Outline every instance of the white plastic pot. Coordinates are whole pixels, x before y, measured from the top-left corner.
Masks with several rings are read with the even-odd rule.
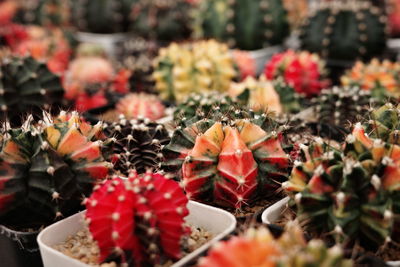
[[[103,47],[108,56],[115,59],[117,55],[117,49],[120,43],[132,38],[132,35],[129,33],[121,33],[105,34],[101,34],[85,32],[78,32],[74,35],[78,41],[82,43],[90,43],[97,44]]]
[[[265,224],[272,224],[279,220],[282,216],[282,214],[287,207],[289,201],[289,197],[285,197],[285,198],[267,208],[263,213],[262,216],[262,222]],[[385,263],[389,266],[397,267],[400,267],[400,261],[390,261]]]
[[[214,244],[232,232],[236,226],[236,220],[233,215],[223,210],[199,203],[198,202],[190,201],[188,207],[190,214],[186,217],[186,221],[192,226],[199,227],[204,229],[213,234],[214,238],[193,252],[187,255],[172,266],[175,267],[185,266],[203,253]],[[53,246],[64,242],[69,236],[73,235],[83,228],[84,224],[83,220],[85,211],[84,211],[56,223],[44,229],[39,235],[37,239],[39,246],[43,262],[45,267],[89,267],[89,265],[83,263],[78,260],[69,257],[54,249]]]
[[[395,38],[397,39],[389,39],[387,42],[387,46],[389,49],[390,50],[397,54],[397,60],[400,60],[400,38]]]

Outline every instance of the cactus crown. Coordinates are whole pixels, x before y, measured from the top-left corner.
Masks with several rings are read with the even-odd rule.
[[[299,220],[308,222],[307,227],[318,233],[332,235],[336,240],[350,245],[356,242],[360,243],[364,248],[373,250],[390,241],[392,236],[395,216],[400,212],[399,201],[399,165],[398,154],[400,150],[399,146],[386,143],[379,139],[370,139],[359,122],[346,140],[345,146],[341,149],[335,149],[323,143],[314,143],[308,147],[302,146],[304,161],[296,162],[288,182],[283,183],[283,188],[291,195],[292,203],[296,208]]]
[[[136,170],[139,174],[143,173],[149,168],[156,168],[162,160],[163,156],[161,152],[161,147],[167,144],[170,140],[168,132],[163,125],[153,122],[148,119],[138,118],[139,119],[127,120],[125,117],[121,116],[118,122],[115,122],[110,125],[105,125],[105,134],[109,137],[112,142],[113,150],[112,162],[114,163],[114,170],[123,175],[127,176],[131,170]]]
[[[10,225],[16,227],[39,227],[50,223],[64,216],[68,216],[78,211],[81,207],[82,198],[90,194],[94,185],[99,180],[106,178],[110,164],[104,161],[101,149],[101,141],[93,141],[100,133],[101,127],[98,125],[94,127],[80,121],[75,114],[67,121],[63,112],[57,120],[51,120],[49,114],[44,114],[44,120],[35,125],[31,115],[21,128],[11,129],[7,124],[4,129],[0,155],[0,173],[2,173],[2,187],[0,191],[0,220],[2,224]]]
[[[332,1],[319,1],[316,10],[313,11],[302,27],[301,34],[302,49],[320,54],[325,58],[340,60],[350,60],[360,58],[370,58],[381,53],[384,49],[386,45],[386,18],[379,8],[372,6],[371,1],[339,0]],[[342,27],[342,25],[347,25],[347,27]],[[344,39],[348,41],[343,42]]]
[[[132,93],[127,95],[119,101],[116,105],[116,109],[119,113],[124,115],[128,119],[133,119],[141,117],[147,118],[151,120],[157,120],[161,118],[165,115],[165,107],[158,97],[154,95],[142,93],[136,94],[138,93]]]
[[[195,15],[195,32],[198,37],[203,38],[214,38],[221,41],[225,41],[232,47],[247,50],[253,50],[260,49],[267,46],[281,44],[289,33],[289,25],[287,20],[286,11],[281,0],[261,0],[241,1],[219,0],[213,1],[201,1],[199,9]]]
[[[187,127],[179,126],[173,135],[170,144],[164,147],[163,152],[166,159],[162,166],[166,171],[177,172],[189,198],[235,208],[240,208],[260,197],[275,194],[276,180],[282,180],[285,176],[289,161],[288,157],[281,147],[282,136],[274,121],[265,114],[250,117],[245,111],[230,111],[225,115],[214,113],[211,118],[195,118],[190,121],[183,122]]]
[[[250,229],[242,236],[238,237],[232,237],[230,240],[222,242],[217,246],[210,250],[209,254],[205,258],[201,258],[199,262],[199,267],[205,267],[210,266],[221,267],[229,265],[250,266],[278,266],[283,267],[300,266],[327,266],[348,267],[352,267],[352,261],[344,259],[343,251],[338,245],[331,248],[327,248],[322,240],[313,239],[308,242],[304,238],[302,229],[296,221],[286,223],[285,230],[279,238],[275,239],[270,231],[266,228]]]
[[[100,249],[100,261],[103,262],[118,259],[118,262],[124,263],[128,266],[145,266],[162,264],[171,259],[175,260],[181,258],[189,230],[183,220],[188,213],[186,206],[188,201],[182,190],[176,182],[168,179],[159,174],[154,174],[150,171],[139,177],[135,172],[131,172],[129,178],[113,178],[97,188],[86,202],[87,211],[86,216],[89,223],[89,228]]]
[[[171,44],[169,47],[160,49],[159,55],[155,62],[155,72],[152,74],[156,82],[156,87],[160,92],[162,98],[169,101],[173,101],[182,102],[191,92],[200,93],[211,91],[227,91],[233,78],[235,77],[236,73],[233,65],[233,61],[228,51],[228,47],[213,40],[196,42],[190,45],[184,44],[180,45],[175,43]]]
[[[7,56],[1,59],[0,66],[0,119],[4,121],[7,119],[14,125],[21,125],[21,114],[25,114],[31,112],[35,115],[40,114],[42,108],[49,110],[53,105],[58,107],[61,103],[64,91],[61,85],[60,78],[49,71],[45,63],[41,63],[30,57],[23,57]]]

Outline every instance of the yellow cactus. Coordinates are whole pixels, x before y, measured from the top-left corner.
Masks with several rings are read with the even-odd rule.
[[[236,73],[234,66],[233,60],[229,53],[228,47],[213,40],[192,43],[179,45],[175,43],[166,48],[161,49],[158,56],[155,61],[155,70],[153,77],[156,82],[156,87],[163,99],[179,102],[183,101],[189,94],[194,92],[199,93],[207,91],[227,91],[233,78],[235,77]]]

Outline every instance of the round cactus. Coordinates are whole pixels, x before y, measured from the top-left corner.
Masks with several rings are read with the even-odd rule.
[[[328,86],[329,82],[325,77],[326,73],[325,64],[319,57],[319,56],[305,51],[297,52],[290,50],[285,52],[274,55],[269,63],[268,62],[265,68],[265,76],[271,80],[280,78],[284,80],[284,82],[293,87],[298,94],[302,94],[308,97],[318,95],[320,91]]]
[[[143,173],[149,168],[153,169],[157,167],[163,158],[161,151],[161,147],[170,141],[169,134],[163,125],[152,122],[148,119],[127,120],[126,118],[122,116],[119,121],[105,127],[105,133],[113,142],[113,149],[112,161],[114,164],[114,170],[121,174],[127,176],[131,170],[135,170],[139,173]]]
[[[192,199],[233,208],[240,208],[244,205],[248,204],[262,196],[269,196],[274,194],[277,187],[276,181],[282,180],[285,176],[289,162],[289,157],[282,148],[282,136],[275,124],[266,114],[256,115],[254,119],[249,118],[243,119],[228,119],[232,111],[226,115],[209,119],[205,118],[184,128],[179,126],[174,133],[171,141],[163,150],[166,159],[162,166],[166,171],[177,173],[189,198]]]
[[[164,100],[181,102],[191,93],[203,93],[209,91],[218,91],[223,92],[228,90],[231,82],[236,74],[233,64],[233,60],[228,51],[228,47],[213,40],[196,42],[190,45],[186,44],[179,45],[175,43],[166,48],[161,49],[158,57],[155,61],[155,72],[152,74],[156,82],[156,89],[160,91],[161,96]]]
[[[286,12],[282,0],[266,0],[244,1],[217,0],[215,1],[200,1],[200,6],[195,16],[195,30],[197,36],[201,38],[214,38],[220,41],[225,41],[232,47],[244,50],[253,50],[282,43],[289,33],[289,25],[287,19]]]
[[[316,8],[305,22],[302,28],[300,37],[303,49],[314,53],[318,53],[325,58],[336,60],[353,60],[359,58],[370,58],[378,55],[383,52],[386,46],[386,18],[378,7],[374,7],[369,1],[343,0],[336,0],[332,1],[319,1]]]
[[[345,147],[339,150],[322,143],[315,143],[308,147],[303,146],[302,150],[304,161],[296,162],[288,182],[282,184],[283,188],[290,194],[292,205],[296,208],[298,220],[306,222],[307,229],[326,235],[330,235],[338,241],[351,245],[355,242],[360,243],[364,248],[374,250],[391,241],[395,220],[400,211],[399,200],[399,169],[398,154],[400,150],[399,146],[386,143],[379,139],[370,139],[360,124],[356,124],[352,133],[347,137]]]
[[[165,114],[165,107],[158,97],[154,95],[146,94],[142,93],[138,94],[133,93],[128,95],[127,95],[119,101],[116,105],[116,109],[119,113],[124,115],[128,119],[133,119],[141,117],[147,118],[151,120],[156,120],[162,118]]]
[[[286,267],[321,266],[352,267],[352,261],[344,258],[342,249],[338,246],[327,248],[324,244],[322,240],[313,239],[307,242],[303,235],[303,231],[296,221],[294,222],[288,222],[283,233],[279,238],[275,239],[268,229],[264,228],[254,229],[249,229],[243,236],[233,237],[230,240],[221,242],[216,246],[210,250],[209,255],[199,260],[199,267],[214,267],[235,266],[239,267],[256,266],[270,267],[275,266]]]
[[[99,181],[107,177],[110,166],[103,158],[101,141],[91,141],[92,137],[99,134],[100,127],[91,128],[88,124],[81,124],[74,116],[68,119],[61,117],[53,121],[49,114],[45,114],[45,119],[38,124],[34,125],[32,117],[29,117],[22,127],[13,129],[6,126],[4,130],[0,154],[0,173],[2,173],[1,182],[2,186],[0,192],[0,223],[17,227],[39,227],[47,225],[64,216],[68,216],[82,209],[81,202],[83,196],[89,196],[94,185]]]
[[[60,78],[48,70],[46,63],[41,63],[30,57],[5,56],[0,61],[0,119],[4,121],[7,119],[14,125],[20,125],[22,116],[31,112],[35,115],[40,114],[42,109],[58,108],[61,104],[64,91],[61,85]]]
[[[184,219],[188,212],[186,206],[188,201],[182,190],[176,182],[168,179],[161,175],[149,172],[139,177],[134,171],[127,179],[116,178],[107,181],[96,189],[86,203],[87,210],[86,217],[89,223],[89,229],[100,248],[100,262],[118,259],[119,262],[132,266],[144,266],[162,264],[169,259],[175,260],[181,258],[183,250],[182,246],[190,231],[184,224]]]
[[[372,96],[383,101],[390,97],[397,99],[400,99],[400,82],[399,78],[400,72],[400,63],[387,61],[387,60],[381,62],[374,58],[370,63],[366,64],[360,61],[357,61],[352,69],[347,71],[341,79],[342,84],[346,86],[357,86],[365,90],[371,91]]]

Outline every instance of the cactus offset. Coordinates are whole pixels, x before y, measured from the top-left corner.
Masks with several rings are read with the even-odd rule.
[[[94,1],[90,0],[75,0],[71,2],[71,19],[75,26],[81,31],[95,33],[113,33],[128,32],[132,25],[132,21],[130,17],[132,12],[132,6],[137,0],[98,0]]]
[[[302,49],[322,55],[325,58],[336,60],[353,60],[359,58],[370,58],[378,55],[382,53],[386,46],[386,18],[378,7],[373,7],[370,1],[340,0],[332,1],[321,1],[305,22],[302,28],[302,32],[300,36],[302,45]],[[347,24],[347,28],[342,26]],[[344,39],[348,41],[343,42]]]
[[[190,37],[191,31],[189,27],[190,21],[189,13],[190,13],[191,4],[184,0],[136,0],[132,7],[132,31],[138,35],[147,39],[162,41],[172,41],[185,40]]]
[[[281,142],[283,133],[277,132],[276,124],[265,114],[257,115],[253,118],[248,117],[244,119],[230,119],[219,114],[210,119],[205,118],[185,127],[178,127],[172,137],[171,143],[164,147],[163,152],[166,159],[162,166],[166,171],[177,172],[182,181],[181,182],[189,198],[201,201],[234,208],[240,208],[244,205],[249,204],[261,196],[269,196],[274,194],[277,187],[276,181],[282,180],[285,176],[289,161],[288,155],[283,151]],[[236,112],[227,112],[227,117]],[[236,114],[239,118],[240,111]]]
[[[169,142],[170,138],[168,133],[163,125],[152,122],[148,119],[128,120],[122,116],[118,122],[115,122],[105,128],[106,135],[113,140],[113,157],[114,169],[121,174],[128,175],[130,170],[134,169],[139,173],[143,173],[150,168],[155,169],[162,160],[161,147]]]
[[[266,0],[244,1],[217,0],[215,1],[201,1],[199,9],[195,16],[195,32],[198,37],[203,38],[214,38],[220,41],[226,42],[232,47],[244,50],[254,50],[273,45],[281,44],[289,33],[289,25],[287,20],[286,11],[281,0]]]
[[[61,85],[60,78],[49,71],[45,63],[41,63],[30,57],[23,57],[7,56],[1,59],[0,66],[0,116],[3,121],[7,118],[13,125],[20,125],[21,121],[21,116],[31,111],[35,115],[41,113],[41,109],[57,108],[61,104],[64,91]]]
[[[169,47],[160,49],[159,55],[155,62],[155,72],[152,74],[156,82],[156,87],[160,92],[162,98],[171,101],[181,102],[191,93],[203,93],[209,91],[218,91],[223,92],[228,90],[231,82],[236,74],[233,64],[233,60],[228,51],[228,47],[213,40],[196,42],[190,45],[186,44],[179,45],[175,43],[171,44]]]
[[[154,95],[146,94],[142,93],[138,94],[132,93],[127,95],[119,101],[116,105],[116,109],[119,113],[124,115],[128,119],[133,119],[141,117],[147,118],[151,120],[156,120],[162,118],[165,114],[165,107],[158,97]]]
[[[81,130],[81,126],[74,117],[67,121],[62,118],[52,121],[49,114],[45,114],[45,120],[35,126],[31,116],[21,128],[10,129],[7,125],[3,134],[2,147],[0,154],[0,173],[2,173],[1,182],[2,186],[0,192],[0,220],[2,224],[19,228],[30,227],[39,227],[47,225],[64,216],[68,216],[82,209],[81,202],[83,197],[90,194],[94,185],[107,176],[110,164],[104,161],[101,149],[102,145],[100,141],[91,142],[88,136],[95,136],[101,128],[87,128],[88,125],[82,125],[82,129],[86,129],[86,137]]]
[[[362,90],[357,87],[334,87],[331,89],[326,89],[322,90],[320,95],[312,100],[314,111],[316,115],[316,120],[320,123],[324,123],[336,126],[344,127],[358,120],[364,116],[362,115],[367,113],[369,106],[375,102],[371,96],[370,92]]]
[[[281,185],[290,194],[292,203],[297,211],[297,216],[300,221],[307,221],[307,229],[311,229],[317,233],[330,235],[339,241],[351,246],[355,241],[368,250],[374,250],[387,243],[393,238],[395,218],[400,213],[399,198],[399,178],[400,164],[398,155],[400,151],[400,147],[383,142],[379,139],[370,139],[360,124],[356,124],[352,134],[347,137],[345,147],[339,150],[332,148],[325,144],[314,144],[309,147],[303,147],[304,161],[296,163],[288,182]]]
[[[285,267],[322,266],[351,267],[353,261],[344,259],[344,254],[342,250],[338,245],[331,248],[327,248],[322,240],[313,239],[307,242],[300,227],[297,222],[288,222],[283,233],[279,238],[275,239],[270,231],[266,228],[250,229],[242,236],[236,237],[232,237],[230,240],[221,242],[211,250],[207,256],[199,260],[199,267],[214,267],[235,266],[239,267],[256,266],[270,267],[275,266]]]
[[[326,73],[325,66],[325,62],[320,59],[318,55],[304,51],[300,52],[295,52],[290,50],[288,51],[274,55],[269,63],[268,62],[265,68],[265,74],[267,78],[271,80],[279,78],[283,79],[286,83],[294,88],[297,93],[310,97],[318,95],[320,91],[329,85],[329,81],[325,78]]]
[[[182,256],[182,246],[190,230],[184,224],[184,217],[189,214],[186,205],[188,201],[182,190],[176,182],[161,175],[148,172],[140,177],[134,172],[132,172],[128,179],[115,178],[106,182],[94,192],[86,202],[87,211],[86,216],[89,222],[89,228],[100,249],[100,262],[116,259],[127,266],[144,266],[162,264],[169,259],[176,260]]]
[[[400,72],[400,63],[387,61],[387,60],[381,62],[374,58],[369,64],[365,64],[360,61],[357,61],[352,69],[347,71],[341,79],[342,84],[346,86],[358,86],[365,90],[371,91],[372,96],[381,100],[385,100],[389,97],[392,97],[396,99],[400,99],[400,82],[399,78]]]

